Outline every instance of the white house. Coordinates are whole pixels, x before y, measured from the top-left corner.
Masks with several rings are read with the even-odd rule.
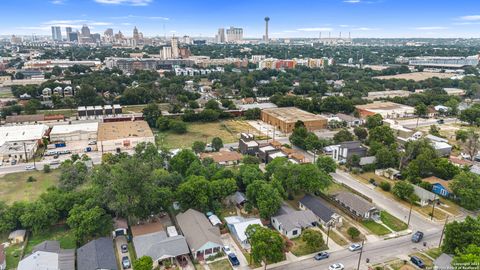
[[[241,244],[245,249],[249,249],[250,247],[246,233],[246,230],[248,226],[256,224],[262,226],[264,226],[263,225],[260,219],[256,218],[246,218],[239,216],[231,216],[229,217],[225,217],[225,220],[229,229],[232,234]]]

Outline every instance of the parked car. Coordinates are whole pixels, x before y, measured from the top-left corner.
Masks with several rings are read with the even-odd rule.
[[[123,258],[122,256],[122,263],[123,269],[127,269],[131,267],[131,265],[130,260],[128,256],[124,256]]]
[[[232,265],[235,266],[239,266],[240,264],[240,263],[237,257],[234,253],[230,253],[229,255],[228,253],[228,258]]]
[[[417,243],[421,241],[423,239],[424,233],[420,231],[415,232],[412,236],[411,240],[413,241],[411,242]]]
[[[333,264],[329,266],[329,270],[342,270],[344,269],[344,265],[340,263],[337,263]]]
[[[12,164],[10,165],[16,165],[17,161],[14,159],[13,160],[12,159],[10,163]]]
[[[232,253],[232,252],[231,248],[227,245],[226,245],[222,247],[223,252],[227,255],[231,253]]]
[[[410,259],[410,260],[412,263],[420,268],[425,268],[425,264],[424,263],[420,258],[416,256],[412,256]]]
[[[354,251],[360,250],[362,247],[362,245],[357,243],[353,243],[355,244],[350,245],[348,249],[353,252]]]
[[[438,119],[437,122],[439,124],[444,124],[445,123],[444,119]]]
[[[123,253],[127,253],[128,251],[128,245],[126,244],[122,244],[121,247],[121,252]]]
[[[34,165],[27,165],[25,168],[25,170],[28,170],[26,171],[31,170],[35,170],[36,169]]]
[[[52,160],[50,163],[50,165],[59,165],[60,163],[60,161],[58,160]]]
[[[89,140],[88,145],[95,145],[98,143],[95,141],[90,141]]]
[[[315,260],[320,260],[324,259],[329,258],[329,253],[327,252],[321,252],[317,254],[314,257]]]

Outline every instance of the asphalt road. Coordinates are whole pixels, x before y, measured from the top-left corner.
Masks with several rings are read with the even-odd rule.
[[[435,229],[429,233],[426,233],[424,238],[421,243],[413,243],[410,239],[410,235],[392,239],[379,241],[371,243],[365,243],[362,256],[360,263],[360,269],[368,269],[368,264],[365,262],[368,257],[370,261],[370,265],[387,261],[396,258],[401,254],[403,258],[407,258],[407,255],[425,249],[437,247],[441,236],[441,229]],[[328,266],[334,263],[341,263],[345,266],[345,270],[357,269],[360,251],[352,252],[347,249],[336,251],[331,253],[328,259],[317,261],[311,258],[276,267],[268,268],[271,269],[299,270],[316,269],[328,269]],[[423,246],[423,242],[427,243],[426,247]]]

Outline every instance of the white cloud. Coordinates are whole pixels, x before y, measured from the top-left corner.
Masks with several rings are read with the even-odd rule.
[[[110,17],[112,19],[125,19],[138,18],[142,19],[157,20],[164,20],[166,21],[171,20],[167,17],[157,16],[144,16],[132,15],[128,15],[126,16]]]
[[[468,16],[463,16],[459,18],[459,20],[466,21],[480,21],[480,15],[466,15]]]
[[[65,4],[65,1],[67,0],[51,0],[50,3],[56,5],[61,5]]]
[[[426,26],[422,27],[418,27],[414,28],[416,30],[442,30],[449,29],[448,27],[438,26]]]
[[[346,0],[342,2],[347,3],[353,4],[360,3],[362,2],[359,0]]]
[[[121,23],[121,25],[127,26],[131,26],[133,24],[129,23]]]
[[[453,25],[479,25],[480,23],[480,22],[477,22],[472,21],[468,22],[461,22],[453,23]]]
[[[141,6],[145,6],[149,5],[152,1],[153,0],[94,0],[95,2],[103,4],[112,5],[122,5]]]
[[[324,27],[316,27],[314,28],[301,28],[297,29],[298,31],[307,32],[317,32],[326,31],[330,31],[334,30],[332,28]]]
[[[351,30],[358,31],[368,31],[379,30],[375,28],[363,27],[357,27],[359,28],[355,28]]]

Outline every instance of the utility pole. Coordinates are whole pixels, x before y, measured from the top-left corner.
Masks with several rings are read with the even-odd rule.
[[[432,203],[432,207],[431,220],[433,220],[434,213],[436,201],[436,194],[434,194],[434,198]]]
[[[329,235],[331,227],[331,224],[328,224],[327,229],[328,227],[327,234],[327,242],[326,243],[328,249],[329,238]]]
[[[25,141],[23,144],[24,148],[24,151],[26,163],[28,163],[28,159],[26,147]]]
[[[413,205],[412,201],[410,199],[410,206],[408,220],[407,225],[407,229],[408,229],[410,222],[411,216]]]
[[[446,226],[447,225],[449,216],[447,216],[443,227],[439,242],[438,248],[440,248],[442,243],[443,238]]]
[[[363,251],[365,239],[362,240],[362,244],[361,248],[358,262],[357,266],[357,270],[359,270],[360,266],[361,259]]]

